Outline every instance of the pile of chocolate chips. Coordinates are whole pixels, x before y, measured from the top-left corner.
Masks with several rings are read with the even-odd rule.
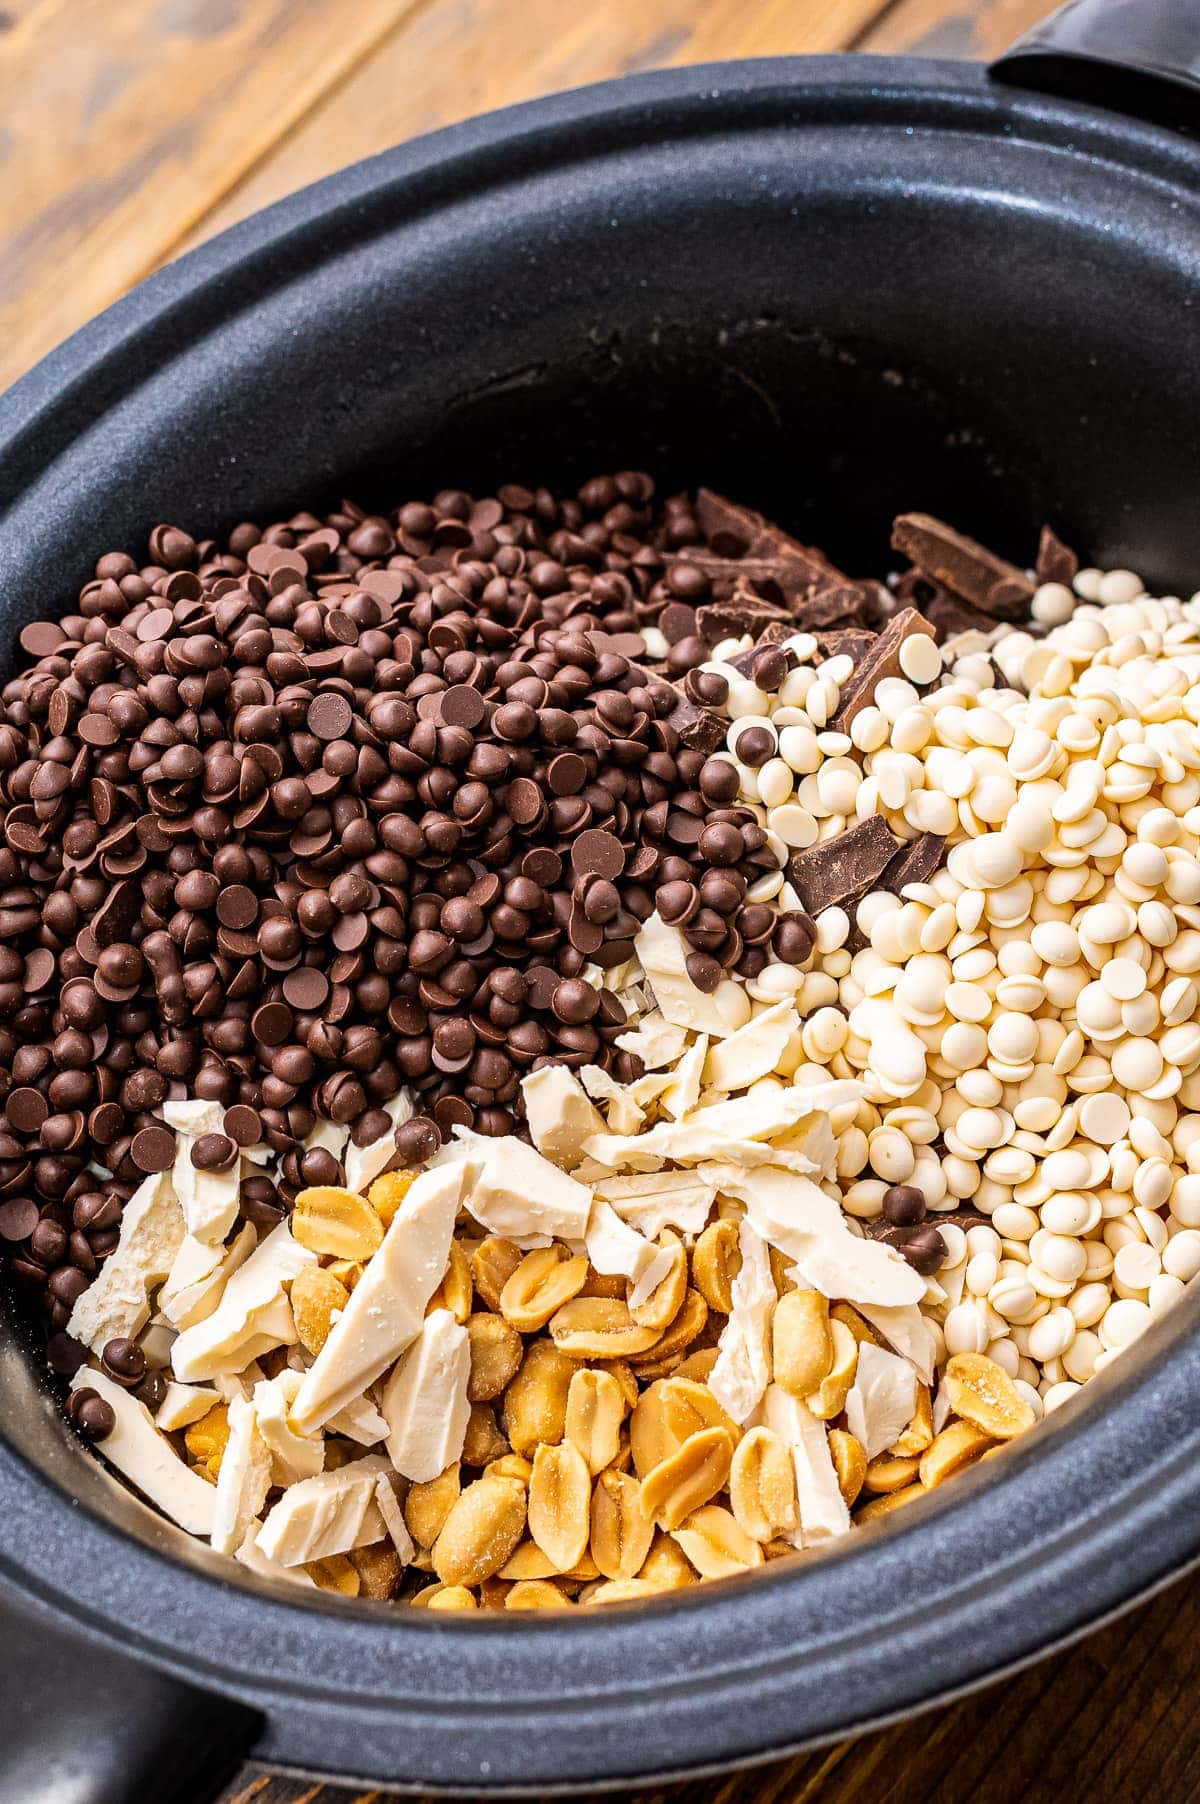
[[[797,610],[836,589],[834,615],[867,596],[786,534],[711,494],[656,502],[650,478],[627,472],[589,481],[570,499],[511,485],[482,500],[454,490],[374,516],[352,505],[200,542],[175,525],[154,529],[147,564],[110,552],[64,617],[27,625],[19,641],[31,664],[3,688],[0,715],[0,1228],[16,1278],[37,1290],[56,1329],[117,1239],[122,1204],[145,1173],[169,1166],[175,1147],[159,1111],[167,1098],[201,1097],[226,1106],[226,1131],[207,1152],[218,1166],[259,1138],[283,1155],[281,1186],[259,1177],[246,1184],[244,1211],[262,1227],[277,1219],[300,1184],[338,1179],[337,1161],[300,1145],[319,1117],[346,1124],[360,1145],[388,1130],[382,1105],[407,1083],[423,1110],[401,1133],[401,1157],[422,1160],[458,1122],[489,1134],[512,1129],[521,1075],[546,1059],[600,1063],[627,1080],[637,1069],[614,1045],[624,1013],[579,976],[586,963],[618,964],[656,904],[687,933],[693,979],[710,989],[726,969],[755,973],[774,942],[791,958],[811,946],[811,923],[745,903],[747,887],[774,862],[761,829],[728,792],[728,767],[709,762],[716,687],[696,672],[729,607]],[[655,625],[668,643],[661,662],[649,658],[641,630]]]

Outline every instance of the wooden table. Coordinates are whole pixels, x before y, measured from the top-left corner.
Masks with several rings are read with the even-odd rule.
[[[748,55],[848,50],[989,57],[1050,9],[1047,0],[596,0],[576,6],[565,0],[0,0],[0,389],[79,325],[164,261],[293,188],[414,134],[542,92],[660,65]],[[1189,1687],[1200,1666],[1200,1588],[1186,1581],[1079,1646],[980,1695],[912,1722],[751,1773],[645,1795],[682,1804],[802,1803],[1005,1804],[1019,1799],[1188,1801],[1200,1793],[1200,1720]],[[349,1804],[380,1796],[281,1779],[247,1767],[223,1804]]]

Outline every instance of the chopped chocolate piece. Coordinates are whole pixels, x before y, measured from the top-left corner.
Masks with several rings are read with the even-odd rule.
[[[934,639],[933,627],[914,610],[908,607],[893,617],[858,664],[841,689],[839,704],[832,723],[834,730],[845,732],[862,709],[872,703],[878,683],[886,678],[904,676],[898,653],[904,641],[916,633]]]
[[[696,493],[695,516],[709,546],[718,555],[736,557],[745,553],[757,538],[766,523],[763,516],[726,498],[713,490],[701,488]]]
[[[843,627],[819,632],[815,635],[822,659],[843,655],[851,657],[856,666],[877,642],[879,635],[863,627]]]
[[[786,557],[723,559],[704,552],[684,552],[681,557],[708,575],[713,595],[719,600],[734,599],[736,590],[743,588],[750,592],[751,599],[758,598],[783,606],[795,606],[815,585],[829,582],[828,574],[815,565]]]
[[[685,746],[707,754],[723,746],[726,733],[726,723],[722,718],[691,700],[680,687],[676,704],[666,719],[666,724],[676,732]]]
[[[929,878],[940,866],[945,845],[945,838],[927,831],[904,845],[883,871],[875,887],[897,894],[907,885],[927,882]]]
[[[895,855],[900,843],[881,816],[874,815],[862,820],[835,837],[793,854],[788,867],[789,877],[806,911],[815,917],[828,907],[852,905],[870,888]]]
[[[1079,559],[1076,553],[1061,540],[1047,523],[1042,529],[1036,563],[1036,574],[1038,583],[1060,583],[1068,587],[1072,585],[1079,568]]]
[[[958,596],[995,618],[1018,619],[1032,597],[1033,585],[1022,571],[932,516],[914,513],[899,516],[893,525],[892,546],[907,555],[919,571],[952,590]]]
[[[995,619],[952,594],[950,590],[918,570],[909,570],[898,579],[894,592],[896,599],[904,605],[914,607],[933,625],[939,645],[961,633],[972,631],[990,633],[995,630]]]
[[[750,634],[757,636],[770,625],[783,625],[789,634],[797,629],[789,612],[769,602],[744,593],[725,602],[706,605],[698,609],[697,620],[700,634],[711,647],[723,639]]]

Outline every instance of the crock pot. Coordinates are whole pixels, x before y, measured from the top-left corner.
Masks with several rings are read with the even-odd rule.
[[[251,219],[150,280],[35,369],[0,404],[0,596],[6,634],[67,599],[104,548],[138,544],[160,519],[206,531],[346,491],[370,502],[442,485],[567,478],[642,463],[671,484],[705,479],[768,511],[860,573],[885,568],[888,519],[900,507],[934,510],[1026,563],[1044,518],[1100,565],[1133,565],[1151,584],[1188,591],[1200,572],[1200,162],[1196,0],[1082,0],[990,72],[963,64],[860,58],[764,61],[656,74],[555,97],[439,133],[344,172]],[[772,1755],[888,1720],[1034,1657],[1164,1582],[1200,1554],[1200,1297],[1192,1297],[1025,1444],[818,1559],[639,1607],[482,1621],[306,1596],[244,1574],[155,1517],[72,1438],[15,1318],[0,1342],[1,1800],[19,1802],[210,1798],[241,1757],[412,1788],[535,1791],[679,1774]]]

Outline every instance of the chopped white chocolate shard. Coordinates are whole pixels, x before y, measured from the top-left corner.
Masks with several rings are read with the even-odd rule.
[[[217,1101],[200,1099],[188,1099],[176,1101],[167,1100],[161,1110],[164,1122],[179,1135],[191,1139],[207,1134],[223,1134],[225,1106]]]
[[[240,1170],[237,1162],[227,1171],[198,1170],[191,1161],[190,1150],[194,1142],[180,1136],[173,1168],[173,1181],[187,1224],[189,1234],[202,1242],[217,1245],[223,1242],[237,1218],[240,1194]]]
[[[714,1088],[727,1092],[744,1089],[774,1071],[792,1035],[801,1024],[793,1003],[785,1000],[765,1009],[723,1041],[718,1041],[708,1054],[706,1080]]]
[[[731,1287],[732,1308],[718,1340],[718,1357],[707,1382],[712,1393],[735,1422],[745,1424],[758,1406],[771,1379],[769,1340],[770,1323],[777,1299],[766,1242],[749,1220],[743,1219],[738,1226],[741,1265]]]
[[[867,1342],[861,1342],[859,1348],[855,1381],[847,1397],[845,1408],[848,1428],[862,1444],[869,1460],[889,1449],[911,1421],[916,1409],[916,1373],[907,1360]]]
[[[211,1541],[217,1552],[233,1553],[242,1542],[249,1527],[258,1518],[271,1486],[272,1464],[270,1451],[259,1433],[254,1405],[250,1400],[234,1399],[228,1406],[229,1435],[222,1457],[217,1481]]]
[[[111,1405],[116,1421],[112,1432],[97,1445],[102,1456],[172,1520],[192,1534],[209,1537],[214,1519],[215,1487],[185,1465],[165,1436],[158,1431],[147,1407],[97,1369],[83,1367],[71,1381],[71,1390],[92,1389]]]
[[[687,1032],[685,1028],[667,1020],[660,1010],[652,1010],[642,1016],[635,1026],[627,1029],[615,1038],[617,1046],[639,1059],[648,1072],[663,1070],[674,1066],[687,1048]]]
[[[228,1246],[206,1244],[190,1235],[186,1236],[156,1301],[159,1311],[179,1330],[190,1327],[210,1316],[217,1306],[226,1283],[254,1251],[257,1241],[255,1229],[247,1222]]]
[[[464,1200],[469,1213],[491,1234],[503,1236],[525,1249],[546,1244],[548,1238],[583,1240],[591,1204],[591,1191],[548,1160],[528,1144],[511,1136],[495,1140]]]
[[[798,1547],[816,1547],[848,1532],[852,1521],[841,1493],[829,1448],[825,1424],[815,1416],[804,1401],[794,1397],[777,1384],[770,1385],[764,1398],[763,1423],[779,1435],[792,1450],[797,1489],[798,1527],[788,1538]]]
[[[257,1536],[262,1524],[255,1522],[250,1526],[240,1546],[234,1550],[234,1557],[250,1571],[262,1577],[286,1581],[302,1587],[317,1589],[315,1582],[301,1567],[290,1568],[268,1558],[257,1546]]]
[[[881,1333],[892,1348],[912,1365],[920,1379],[927,1384],[932,1381],[937,1347],[937,1335],[917,1304],[889,1306],[861,1301],[856,1305],[867,1321]]]
[[[302,1433],[314,1432],[379,1378],[420,1331],[427,1303],[447,1270],[451,1237],[463,1187],[462,1164],[428,1168],[416,1178],[306,1376],[293,1409],[294,1422]]]
[[[601,1135],[590,1137],[584,1149],[590,1156],[612,1167],[630,1166],[636,1169],[650,1169],[667,1158],[687,1165],[724,1156],[724,1149],[738,1142],[770,1142],[811,1118],[814,1122],[835,1107],[860,1100],[863,1087],[848,1080],[833,1080],[823,1085],[767,1088],[696,1109],[684,1122],[663,1122],[636,1136]]]
[[[383,1390],[380,1406],[387,1428],[387,1452],[397,1472],[417,1483],[432,1479],[460,1458],[470,1412],[467,1390],[470,1374],[470,1347],[467,1331],[447,1309],[436,1309],[425,1320],[420,1334],[401,1358]]]
[[[325,1468],[325,1444],[320,1435],[310,1436],[299,1434],[292,1421],[290,1411],[303,1378],[301,1374],[286,1367],[273,1380],[262,1379],[254,1387],[253,1398],[260,1434],[271,1452],[275,1482],[285,1487],[302,1479],[314,1476]]]
[[[624,1136],[636,1133],[646,1119],[645,1111],[631,1097],[628,1086],[619,1085],[602,1067],[584,1066],[579,1074],[587,1094],[596,1102],[605,1104],[607,1111],[607,1126],[610,1132]]]
[[[377,1479],[388,1470],[386,1460],[375,1454],[291,1485],[269,1512],[256,1538],[258,1551],[288,1567],[327,1557],[382,1540],[388,1531],[377,1501]]]
[[[199,1420],[211,1410],[219,1400],[219,1394],[215,1388],[204,1386],[192,1386],[169,1381],[164,1398],[153,1418],[157,1427],[164,1432],[176,1432]]]
[[[635,939],[635,949],[648,978],[658,1008],[670,1023],[694,1032],[704,1032],[723,1039],[748,1021],[752,1005],[745,989],[731,978],[722,979],[711,994],[702,993],[686,974],[686,959],[689,949],[679,930],[664,923],[656,911],[644,924]]]
[[[362,1195],[373,1180],[382,1173],[396,1151],[395,1136],[398,1129],[413,1116],[414,1108],[411,1093],[405,1089],[384,1106],[391,1123],[389,1131],[364,1147],[357,1147],[351,1139],[345,1148],[344,1165],[347,1188]]]
[[[221,1371],[238,1370],[272,1346],[291,1344],[297,1338],[284,1288],[303,1268],[316,1262],[316,1255],[294,1241],[286,1222],[278,1224],[227,1282],[217,1309],[209,1317],[181,1333],[175,1343],[172,1360],[175,1377],[187,1383],[212,1378]]]
[[[325,1432],[342,1436],[364,1446],[374,1446],[385,1440],[388,1433],[388,1423],[368,1396],[363,1396],[348,1403],[325,1423]]]
[[[117,1337],[135,1338],[150,1316],[149,1291],[168,1274],[186,1232],[184,1217],[168,1172],[147,1176],[125,1206],[117,1245],[107,1258],[98,1276],[77,1299],[67,1325],[67,1333],[99,1353],[110,1339]]]
[[[708,1055],[709,1039],[706,1034],[699,1034],[675,1066],[669,1084],[661,1091],[661,1107],[677,1121],[684,1119],[695,1109],[700,1097],[703,1072]]]
[[[396,1495],[390,1475],[382,1473],[377,1480],[375,1498],[389,1537],[403,1564],[407,1565],[414,1557],[415,1547],[404,1520],[404,1515]]]
[[[525,1076],[521,1085],[529,1131],[535,1146],[540,1153],[566,1167],[573,1167],[580,1160],[584,1140],[591,1134],[604,1131],[604,1122],[573,1072],[562,1066],[548,1065]]]
[[[595,1194],[611,1203],[618,1214],[650,1239],[654,1239],[667,1226],[677,1227],[686,1237],[695,1237],[703,1230],[715,1200],[716,1186],[705,1182],[694,1171],[669,1170],[651,1173],[603,1177],[596,1183]]]
[[[594,1197],[585,1238],[586,1253],[595,1270],[604,1275],[622,1275],[635,1284],[657,1264],[664,1275],[670,1264],[670,1254],[661,1249],[622,1219],[608,1201],[601,1197]]]

